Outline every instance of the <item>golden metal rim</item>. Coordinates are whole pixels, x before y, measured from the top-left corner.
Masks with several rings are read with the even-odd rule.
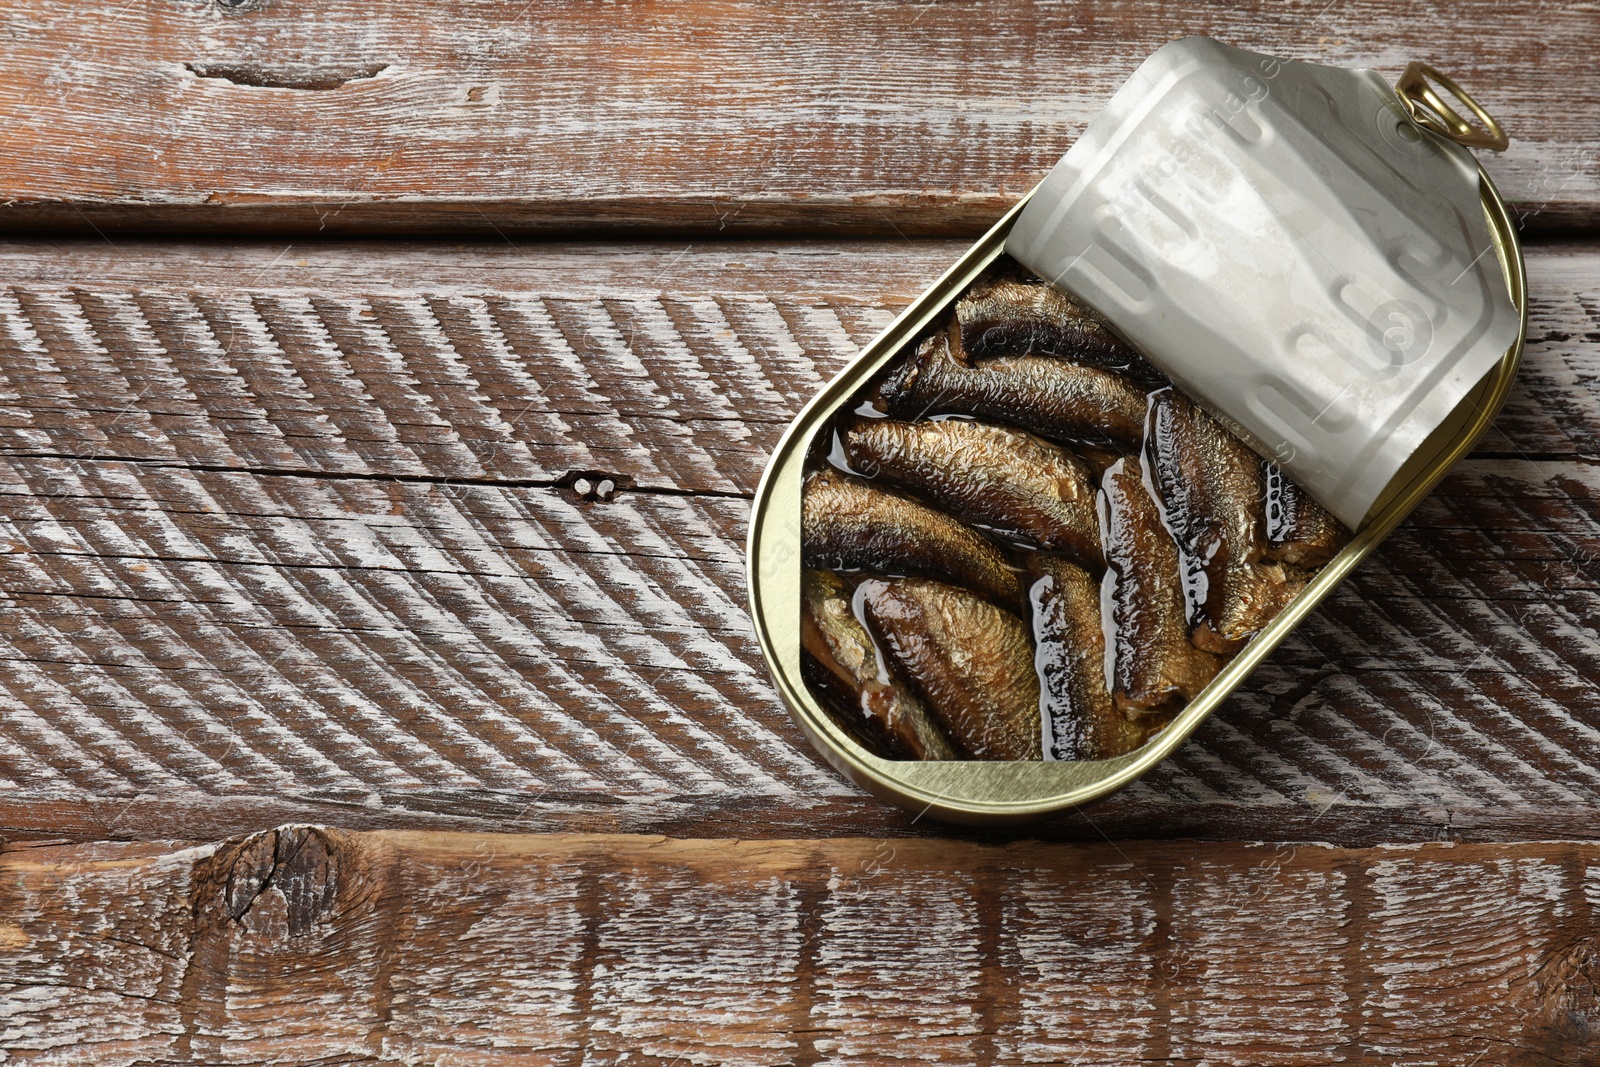
[[[1500,410],[1520,362],[1527,322],[1525,269],[1514,225],[1496,188],[1480,167],[1480,196],[1511,298],[1521,317],[1518,338],[1469,399],[1477,413],[1421,475],[1367,522],[1348,545],[1269,626],[1253,639],[1159,736],[1139,751],[1113,760],[1090,762],[925,762],[884,760],[862,750],[811,697],[799,671],[799,515],[800,471],[808,444],[820,421],[870,377],[1002,251],[1008,231],[1033,194],[1028,194],[811,400],[786,430],[764,472],[754,500],[747,549],[747,577],[751,612],[760,645],[779,694],[818,751],[847,778],[886,800],[950,823],[1012,824],[1079,807],[1117,791],[1169,756],[1402,520],[1473,446]]]

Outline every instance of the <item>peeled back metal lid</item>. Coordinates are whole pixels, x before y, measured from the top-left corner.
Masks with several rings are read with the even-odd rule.
[[[1374,72],[1282,60],[1194,36],[1166,45],[1143,63],[1046,178],[1012,228],[1005,250],[1034,272],[1091,305],[1155,364],[1353,529],[1361,526],[1429,435],[1446,425],[1519,335],[1520,317],[1507,292],[1482,205],[1476,161],[1456,140],[1504,148],[1504,137],[1488,118],[1490,134],[1474,140],[1449,108],[1418,109]]]

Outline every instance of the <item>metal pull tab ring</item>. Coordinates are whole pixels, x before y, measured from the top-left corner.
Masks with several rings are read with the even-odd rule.
[[[1501,125],[1452,79],[1427,64],[1413,61],[1407,67],[1396,84],[1395,90],[1413,121],[1424,128],[1448,138],[1463,146],[1488,148],[1494,151],[1503,151],[1509,146],[1509,138]],[[1441,98],[1430,83],[1430,79],[1446,89],[1480,121],[1481,128],[1470,123]]]

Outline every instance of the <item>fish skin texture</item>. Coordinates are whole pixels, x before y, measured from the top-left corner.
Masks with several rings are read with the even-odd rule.
[[[1061,557],[1039,554],[1030,561],[1029,571],[1036,579],[1030,589],[1035,639],[1035,666],[1041,681],[1041,704],[1046,758],[1058,760],[1103,760],[1133,752],[1170,720],[1170,715],[1146,714],[1130,716],[1116,705],[1106,685],[1105,657],[1106,650],[1101,611],[1101,585],[1082,568]]]
[[[1265,488],[1267,558],[1307,568],[1314,568],[1327,564],[1352,538],[1350,530],[1328,510],[1312,498],[1275,464],[1263,460],[1263,480]]]
[[[965,590],[929,579],[908,578],[889,581],[869,579],[859,589],[865,619],[896,673],[911,683],[962,755],[973,760],[1040,760],[1042,755],[1039,689],[1027,627],[1017,616]]]
[[[1166,389],[1152,396],[1147,449],[1152,478],[1164,504],[1166,520],[1192,567],[1205,579],[1190,586],[1197,591],[1193,622],[1195,644],[1211,652],[1234,653],[1272,620],[1305,585],[1299,571],[1268,560],[1261,458],[1202,409],[1176,390]]]
[[[1003,274],[977,281],[957,303],[955,310],[962,348],[975,358],[1011,355],[1044,355],[1064,357],[1127,376],[1142,383],[1160,384],[1166,379],[1090,310],[1066,294],[1040,280]]]
[[[864,418],[845,424],[839,435],[851,468],[900,487],[965,520],[988,528],[1004,538],[1043,550],[1064,552],[1098,572],[1104,566],[1089,465],[1067,449],[1020,430],[985,423],[954,419],[911,423],[898,420]]]
[[[1126,456],[1108,470],[1103,483],[1105,495],[1105,545],[1111,580],[1111,611],[1115,626],[1113,695],[1117,706],[1127,713],[1162,712],[1187,704],[1222,667],[1218,657],[1191,644],[1177,548],[1146,485],[1138,456]]]
[[[827,467],[808,474],[802,486],[802,556],[805,567],[838,571],[860,569],[880,574],[909,574],[941,577],[1011,607],[1022,603],[1021,581],[999,548],[961,522],[894,491]]]
[[[956,758],[953,748],[921,702],[881,664],[871,637],[852,611],[852,591],[845,581],[831,572],[811,570],[802,574],[802,655],[808,659],[808,682],[828,695],[830,704],[847,719],[845,727],[870,743],[866,746],[889,758],[924,760],[947,760]]]
[[[1130,380],[1115,373],[1052,356],[1020,355],[973,361],[952,348],[948,330],[930,336],[882,381],[879,394],[886,411],[897,418],[914,419],[941,414],[967,415],[1014,426],[1058,442],[1109,445],[1126,451],[1137,447],[1142,438],[1147,407],[1147,392]]]

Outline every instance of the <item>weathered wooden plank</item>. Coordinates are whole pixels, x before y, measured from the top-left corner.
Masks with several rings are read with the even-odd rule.
[[[170,228],[509,232],[625,227],[702,233],[768,229],[890,234],[971,233],[986,226],[1049,168],[1141,58],[1169,40],[1196,32],[1280,55],[1398,73],[1409,59],[1425,59],[1453,73],[1503,119],[1517,140],[1487,165],[1534,226],[1594,226],[1600,188],[1600,77],[1593,62],[1597,25],[1589,7],[1480,0],[1430,12],[1384,0],[1249,2],[1200,10],[1145,0],[1106,4],[799,2],[676,6],[487,0],[453,4],[448,20],[413,0],[353,8],[310,2],[81,5],[51,0],[5,16],[0,195],[6,226]]]
[[[151,788],[184,783],[227,791],[261,791],[286,782],[323,789],[456,787],[590,793],[695,790],[696,777],[750,791],[823,789],[768,688],[741,606],[743,501],[625,492],[607,504],[579,502],[569,491],[207,473],[104,461],[29,460],[0,468],[0,529],[11,551],[0,557],[0,582],[13,622],[2,640],[15,673],[2,683],[21,706],[53,710],[76,744],[40,730],[39,768],[74,759],[108,786]],[[1587,554],[1600,544],[1600,530],[1513,463],[1475,460],[1426,510],[1444,530],[1416,526],[1340,593],[1276,662],[1319,696],[1299,710],[1315,719],[1338,687],[1389,736],[1390,755],[1367,759],[1391,780],[1435,745],[1423,725],[1385,718],[1392,688],[1454,717],[1487,685],[1523,685],[1522,721],[1549,701],[1533,687],[1590,672],[1595,646],[1560,623],[1588,612],[1595,592],[1452,572],[1457,522],[1494,530],[1476,502],[1487,483],[1522,507],[1506,523],[1530,538],[1539,564],[1559,552],[1550,535],[1568,534]],[[1574,722],[1557,715],[1523,740],[1533,748],[1502,768],[1519,784],[1540,771],[1594,796],[1592,696],[1579,684],[1555,702],[1581,714]],[[1457,737],[1475,771],[1487,771],[1513,725],[1487,706],[1480,721],[1487,736]],[[1508,798],[1514,787],[1494,775],[1494,786],[1462,780],[1458,801]],[[1588,468],[1563,463],[1559,475],[1593,493]],[[122,740],[108,747],[95,740],[104,726]],[[1552,781],[1548,800],[1572,799]],[[1256,702],[1278,695],[1251,687]]]
[[[13,242],[2,256],[11,283],[0,297],[0,656],[0,824],[19,832],[99,837],[227,834],[293,818],[361,825],[746,833],[754,811],[772,834],[921,832],[911,819],[863,798],[821,767],[772,694],[743,610],[744,498],[772,441],[798,405],[955,252],[896,244],[506,249],[78,246],[52,251]],[[1600,648],[1594,626],[1600,541],[1594,400],[1600,256],[1582,246],[1532,250],[1535,311],[1527,371],[1497,436],[1166,766],[1098,810],[1045,829],[1056,836],[1195,834],[1341,841],[1596,835],[1600,787]],[[581,471],[605,472],[623,486],[607,501],[581,499],[567,483]]]
[[[14,285],[0,296],[3,421],[0,446],[20,453],[116,457],[203,466],[409,477],[549,482],[575,470],[600,470],[638,487],[749,493],[771,445],[804,400],[939,267],[918,255],[911,266],[889,263],[872,291],[851,294],[848,271],[865,268],[871,253],[858,250],[721,246],[706,255],[676,248],[634,248],[613,257],[574,250],[532,256],[486,256],[485,274],[508,283],[500,290],[460,286],[460,270],[423,253],[420,260],[457,277],[440,287],[406,281],[402,290],[372,272],[410,270],[405,260],[383,262],[377,249],[256,249],[262,257],[220,254],[213,267],[185,264],[183,250],[91,253],[66,286],[22,284],[30,261],[59,276],[64,267],[13,247]],[[874,244],[878,258],[899,257],[893,245]],[[325,264],[359,288],[320,275]],[[706,271],[729,276],[708,289]]]
[[[373,244],[241,246],[11,242],[0,247],[0,455],[127,459],[190,467],[546,485],[591,470],[642,489],[749,494],[784,426],[829,377],[959,254],[960,244],[897,242],[440,248]],[[1600,379],[1600,257],[1591,243],[1530,249],[1532,306],[1526,369],[1484,454],[1530,459],[1596,455],[1600,415],[1591,395]]]
[[[743,841],[632,837],[362,833],[299,824],[223,842],[11,846],[0,859],[0,1045],[12,1063],[362,1062],[803,1064],[825,1062],[1321,1064],[1325,1063],[1591,1064],[1600,1012],[1594,970],[1600,954],[1600,855],[1594,844],[1545,843],[1364,849],[1181,843],[989,846],[863,839]]]

